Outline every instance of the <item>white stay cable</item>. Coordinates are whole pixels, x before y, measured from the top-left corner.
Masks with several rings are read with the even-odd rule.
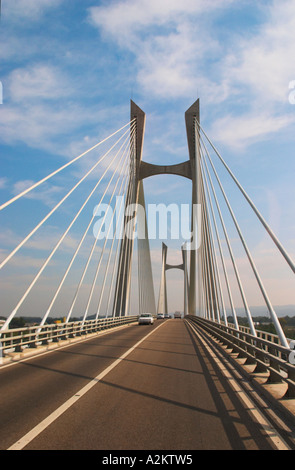
[[[12,198],[5,203],[0,206],[0,211],[10,205],[14,202],[28,193],[60,172],[96,148],[101,145],[129,125],[132,121],[131,121],[125,125],[112,134],[95,145],[89,149],[73,159],[69,162],[53,172],[46,177],[42,179],[25,190],[18,195]]]
[[[109,253],[106,269],[102,286],[100,294],[99,302],[96,311],[96,315],[95,319],[97,319],[99,315],[105,286],[110,264],[111,259],[113,251],[114,244],[116,237],[118,226],[118,218],[116,221],[116,226],[114,235]],[[127,188],[129,175],[127,174],[125,178],[124,188],[122,194],[125,194]],[[124,199],[122,196],[120,203],[120,205],[118,213],[120,214],[123,208],[123,205]],[[115,212],[117,211],[117,205],[116,203]],[[121,192],[122,186],[121,184],[120,192]],[[112,219],[112,221],[114,217],[114,213]]]
[[[132,274],[132,258],[134,242],[134,232],[136,223],[137,215],[138,196],[137,183],[135,179],[135,167],[136,163],[135,138],[131,142],[132,147],[132,151],[130,155],[130,167],[131,185],[132,187],[130,195],[133,209],[133,216],[128,212],[128,217],[131,217],[127,223],[125,227],[125,231],[124,236],[127,240],[127,245],[126,250],[124,254],[123,275],[123,282],[121,287],[120,300],[120,316],[124,316],[128,315],[129,304],[130,296],[130,290]],[[136,197],[134,200],[134,191],[136,193]],[[132,219],[132,229],[130,226]],[[118,271],[121,272],[121,269]]]
[[[62,287],[69,272],[73,264],[82,245],[89,230],[96,215],[94,213],[79,243],[71,260],[63,277],[53,298],[40,324],[40,327],[44,325],[49,315]],[[96,184],[85,202],[85,204],[87,203],[97,188],[107,172],[112,165],[118,154],[116,154]],[[101,200],[99,204],[103,201]]]
[[[119,231],[119,238],[116,249],[114,265],[111,283],[111,286],[110,286],[108,298],[106,310],[106,317],[108,317],[108,314],[111,297],[111,293],[113,292],[113,288],[116,271],[117,273],[119,269],[119,258],[120,238],[122,241],[124,234],[123,235],[124,229],[124,215],[126,214],[122,213],[122,218],[121,225]],[[127,197],[126,199],[127,203],[127,207],[130,202],[130,193],[131,193],[129,184],[128,183],[127,190]],[[120,212],[122,210],[121,206],[120,208]],[[115,270],[116,265],[117,266],[117,270]],[[120,221],[120,217],[119,215],[119,219]],[[123,211],[124,212],[124,208]]]
[[[220,222],[221,222],[226,241],[228,249],[233,266],[236,278],[239,288],[242,299],[247,317],[250,323],[251,319],[251,315],[245,295],[237,267],[232,249],[224,221],[222,215],[217,196],[214,187],[208,167],[205,159],[203,159],[208,177],[209,177],[210,184],[213,194],[216,206],[218,211]],[[236,315],[234,312],[234,318],[235,328],[239,331],[239,327]],[[255,333],[254,324],[251,331],[253,335]]]
[[[70,309],[67,316],[66,323],[68,323],[70,318],[80,290],[82,284],[85,276],[95,248],[98,240],[98,237],[102,229],[103,224],[105,220],[107,213],[105,213],[102,222],[99,232],[95,238],[93,245],[86,264],[84,268],[84,270],[79,283],[76,290]],[[105,196],[115,175],[115,171],[106,188],[102,197],[102,201]],[[111,198],[109,202],[110,203],[113,197],[115,190],[114,190],[112,194]],[[124,152],[119,162],[120,163],[124,155]],[[128,137],[127,138],[123,144],[123,146],[128,138]]]
[[[25,300],[46,267],[61,244],[80,214],[88,201],[90,196],[89,196],[84,203],[73,219],[68,227],[56,245],[44,263],[33,280],[28,288],[20,300],[15,308],[8,317],[2,327],[0,331],[5,330],[9,325],[11,321],[14,317],[22,304]],[[109,166],[113,163],[113,159],[111,163]]]
[[[95,275],[92,284],[91,290],[89,295],[88,300],[83,319],[82,323],[82,327],[85,321],[88,314],[89,308],[92,298],[97,279],[102,261],[104,253],[109,237],[110,231],[113,225],[113,221],[115,216],[115,211],[113,211],[108,230],[107,235],[106,233],[104,244],[101,250],[101,253],[99,261],[97,266]],[[120,195],[121,191],[123,185],[126,180],[127,182],[128,175],[125,175],[122,179],[122,181],[119,189],[119,193]],[[126,160],[128,163],[128,159],[126,159],[123,166],[122,165],[121,172],[119,177],[120,179],[121,175],[126,168],[125,166]],[[112,197],[109,203],[109,205],[105,215],[105,219],[110,208],[110,204],[113,198],[114,197]],[[118,179],[115,186],[113,195],[114,194],[116,189],[119,182],[119,179]],[[114,241],[114,236],[113,238],[113,243]],[[112,242],[112,246],[113,248],[113,244]],[[104,223],[104,219],[103,222],[101,223]]]
[[[288,348],[289,346],[282,328],[280,323],[274,310],[269,299],[258,272],[253,259],[248,248],[245,240],[242,233],[235,216],[229,202],[221,183],[209,154],[206,149],[207,156],[209,160],[219,185],[228,208],[235,225],[237,231],[248,258],[257,282],[269,311],[272,320],[276,329],[278,335],[283,346]]]
[[[118,306],[119,293],[119,289],[126,288],[125,283],[125,277],[127,261],[129,253],[129,248],[131,244],[126,232],[126,228],[125,223],[126,221],[124,213],[123,229],[119,257],[117,272],[117,279],[115,287],[114,298],[113,311],[112,316],[116,316],[116,310]],[[135,186],[134,177],[133,179],[134,169],[134,162],[135,158],[134,147],[134,138],[131,143],[132,147],[130,157],[130,176],[127,193],[128,193],[128,197],[126,207],[130,207],[129,206],[132,200],[133,193]],[[126,249],[124,253],[122,253],[122,247],[124,242],[128,237],[128,243],[126,243]],[[119,316],[121,316],[122,310],[123,295],[121,295]],[[119,286],[119,280],[122,273],[122,286]]]
[[[205,190],[203,177],[201,177],[202,185],[201,191],[202,195],[203,206],[205,207],[204,213],[205,217],[205,223],[208,242],[209,257],[211,260],[211,266],[213,281],[213,291],[215,295],[216,309],[217,319],[219,324],[221,322],[220,313],[220,305],[219,301],[221,301],[224,315],[225,314],[225,310],[222,291],[221,288],[219,269],[218,267],[215,247],[212,230],[212,227],[207,207],[208,207]]]
[[[212,291],[213,287],[212,270],[210,270],[210,264],[209,260],[210,256],[208,238],[205,209],[205,205],[203,202],[203,198],[201,198],[202,210],[202,223],[203,227],[202,231],[203,235],[204,263],[205,273],[205,278],[207,289],[207,303],[209,307],[208,313],[211,315],[210,319],[214,321],[216,320],[215,317],[214,304],[215,304]]]
[[[287,252],[269,226],[248,195],[232,172],[219,153],[198,122],[198,125],[215,152],[240,190],[254,211],[260,221],[272,239],[283,256],[291,268],[295,274],[295,264]]]
[[[229,298],[233,317],[234,318],[236,314],[233,302],[232,297],[228,276],[225,263],[224,258],[222,247],[219,234],[215,216],[213,208],[213,205],[210,193],[207,179],[203,166],[203,161],[201,161],[202,172],[204,180],[205,180],[206,190],[208,195],[210,206],[212,216],[216,235],[218,243],[219,251],[223,269],[224,274],[228,293]],[[227,316],[225,306],[224,309],[224,313],[225,323],[227,327]]]
[[[133,145],[132,151],[130,162],[132,174],[132,180],[133,190],[136,194],[136,197],[131,205],[134,207],[132,228],[130,231],[130,220],[129,220],[127,232],[128,244],[126,252],[124,271],[125,297],[125,305],[123,305],[123,295],[121,295],[120,310],[120,315],[128,316],[130,313],[130,294],[132,282],[133,257],[134,247],[135,233],[135,229],[137,221],[138,199],[138,184],[134,177],[136,164],[135,139],[132,143]]]
[[[113,288],[116,271],[116,266],[119,267],[119,262],[118,260],[119,256],[120,240],[124,225],[124,213],[123,215],[121,225],[119,232],[119,237],[114,258],[114,264],[111,282],[107,303],[106,310],[106,315],[104,316],[108,317],[108,314],[111,297],[111,293],[113,292]],[[99,313],[99,309],[97,309],[97,318]],[[121,212],[122,208],[120,208]]]
[[[130,130],[127,130],[117,141],[92,167],[76,184],[62,199],[37,225],[22,241],[4,260],[0,265],[1,270],[6,264],[19,250],[37,231],[62,204],[74,191],[94,170],[106,157],[111,151],[126,134]]]

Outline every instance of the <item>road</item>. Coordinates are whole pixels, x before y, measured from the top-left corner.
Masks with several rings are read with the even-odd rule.
[[[195,333],[185,320],[156,320],[154,325],[130,326],[18,363],[0,368],[0,450],[183,450],[251,450],[294,449],[293,441],[289,437],[289,429],[284,425],[277,426],[277,422],[259,410],[259,398],[252,390],[249,394],[233,375],[223,359],[207,344],[199,333]],[[261,403],[262,408],[267,408],[267,404]]]

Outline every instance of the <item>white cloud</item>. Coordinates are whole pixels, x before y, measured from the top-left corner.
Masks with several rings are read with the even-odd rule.
[[[93,7],[89,9],[91,22],[107,36],[116,41],[121,47],[125,48],[134,54],[136,61],[137,79],[142,90],[156,97],[187,97],[196,93],[196,86],[201,79],[203,84],[203,78],[198,68],[209,50],[214,53],[220,47],[212,35],[208,34],[206,27],[200,20],[201,15],[207,15],[216,10],[218,11],[231,4],[233,0],[197,0],[185,0],[181,2],[177,0],[164,0],[160,2],[155,0],[128,0],[112,4],[105,7]]]
[[[57,203],[57,198],[60,199],[60,195],[62,191],[61,187],[54,185],[44,184],[41,190],[39,189],[36,191],[30,192],[25,196],[26,198],[41,201],[50,207],[55,203]],[[12,195],[17,195],[19,194],[34,184],[35,182],[31,180],[22,180],[24,181],[19,181],[14,184],[12,190]]]
[[[3,177],[1,177],[0,180],[0,189],[2,189],[6,188],[7,184],[7,180],[8,182],[7,178]]]
[[[230,3],[229,0],[184,0],[180,2],[177,0],[161,0],[160,2],[156,0],[126,0],[105,6],[93,7],[89,9],[91,21],[106,32],[113,35],[117,39],[132,37],[132,32],[138,31],[145,27],[159,25],[169,24],[169,22],[178,23],[180,17],[207,12],[216,8],[221,8]]]
[[[241,115],[242,116],[227,115],[222,118],[215,121],[209,133],[214,140],[229,146],[236,150],[242,149],[249,145],[254,143],[287,127],[295,123],[295,116],[285,115],[280,115],[276,116],[266,112],[259,113],[261,114],[252,113]]]
[[[53,150],[53,145],[56,150],[56,144],[54,144],[53,139],[70,129],[74,129],[77,124],[77,118],[75,118],[75,110],[71,107],[66,110],[38,104],[33,105],[28,103],[28,105],[23,107],[11,105],[5,107],[5,113],[0,113],[0,120],[1,138],[3,142],[10,143],[23,142],[32,147],[41,149]]]
[[[24,142],[32,147],[43,148],[50,146],[50,142],[52,138],[74,128],[80,120],[80,115],[75,112],[77,105],[71,103],[66,110],[63,99],[71,95],[73,91],[67,79],[64,75],[57,67],[41,64],[36,64],[30,67],[15,69],[7,78],[7,99],[4,107],[0,109],[0,118],[1,140],[7,143],[14,142]]]
[[[229,91],[229,96],[236,97],[238,101],[244,104],[247,110],[243,113],[236,115],[231,114],[215,121],[212,127],[211,136],[236,149],[241,149],[254,142],[270,137],[275,133],[294,125],[295,117],[288,99],[289,89],[289,82],[295,78],[294,62],[290,60],[294,53],[293,48],[295,40],[295,3],[289,0],[281,1],[274,0],[269,12],[268,18],[255,35],[251,38],[244,39],[237,43],[232,52],[225,57],[221,83],[226,84]]]
[[[275,102],[287,103],[288,89],[288,85],[291,80],[295,78],[294,63],[292,59],[294,54],[295,30],[295,3],[291,0],[286,0],[282,1],[274,0],[270,8],[268,9],[269,15],[266,22],[260,27],[256,34],[252,37],[240,40],[236,45],[232,53],[227,56],[224,72],[225,76],[229,77],[233,87],[240,85],[249,88],[262,103]]]
[[[7,2],[3,2],[2,9],[3,21],[8,19],[12,20],[19,19],[26,19],[37,20],[49,9],[54,8],[60,4],[63,0],[10,0]]]
[[[158,99],[190,98],[200,92],[202,102],[217,105],[230,101],[246,105],[245,115],[239,111],[237,119],[233,114],[217,121],[212,127],[216,139],[225,140],[236,149],[292,124],[294,119],[274,107],[277,102],[288,104],[288,84],[293,78],[292,49],[295,37],[295,4],[288,0],[282,2],[274,1],[266,11],[268,15],[259,29],[244,39],[239,35],[232,44],[222,43],[215,32],[212,18],[232,4],[232,0],[186,0],[182,2],[175,0],[124,0],[88,9],[90,21],[106,35],[135,56],[134,73],[142,94]],[[83,108],[74,100],[75,94],[74,85],[60,68],[44,63],[36,63],[31,66],[14,70],[7,79],[6,92],[12,102],[0,116],[0,125],[4,142],[23,141],[33,147],[53,148],[52,139],[66,132],[72,132],[84,122],[97,119],[93,110]],[[12,0],[9,10],[19,7],[22,12],[27,4],[28,13],[36,15],[61,2]],[[215,66],[208,69],[207,57]],[[73,100],[64,106],[64,99]]]
[[[140,84],[145,91],[159,97],[184,96],[189,96],[194,93],[195,81],[193,70],[191,64],[195,62],[196,58],[203,54],[201,45],[199,41],[191,42],[190,28],[180,25],[177,30],[164,37],[159,35],[142,44],[141,49],[141,53],[138,57],[139,71],[137,77]]]
[[[84,104],[87,97],[87,90],[81,90],[81,83],[68,75],[61,67],[37,62],[26,67],[13,70],[5,80],[6,84],[5,88],[6,94],[5,106],[0,107],[0,140],[7,144],[22,142],[32,148],[36,148],[71,158],[86,150],[98,142],[100,137],[95,129],[99,128],[99,132],[104,138],[112,131],[122,126],[121,113],[127,116],[125,107],[113,106],[109,109],[95,104]],[[87,138],[80,130],[88,126],[88,132],[93,132],[93,136]],[[112,120],[112,126],[110,130],[107,118]]]
[[[120,47],[132,53],[136,60],[134,70],[141,93],[159,99],[192,98],[199,90],[202,100],[209,104],[219,105],[229,102],[238,106],[242,105],[246,111],[237,110],[237,118],[233,115],[228,117],[228,126],[223,118],[214,125],[218,138],[226,139],[236,149],[263,138],[272,133],[287,127],[294,122],[286,110],[276,108],[277,102],[283,107],[288,105],[289,82],[294,79],[293,48],[295,37],[295,5],[292,0],[274,1],[259,10],[265,16],[258,29],[246,30],[244,35],[233,33],[230,42],[219,38],[214,20],[220,12],[233,3],[229,1],[188,1],[124,0],[104,6],[89,8],[91,22],[107,37],[117,42]]]
[[[87,142],[82,143],[78,141],[78,136],[81,132],[81,126],[87,123],[91,130],[95,124],[102,122],[102,116],[107,110],[93,109],[86,109],[72,102],[62,105],[62,104],[53,105],[49,103],[40,104],[27,102],[20,105],[15,105],[5,106],[5,112],[0,112],[0,120],[1,140],[8,144],[20,142],[24,143],[30,147],[72,158],[78,155],[82,147],[84,151],[89,148]],[[73,133],[76,137],[76,141],[73,145]],[[96,142],[100,139],[97,137]]]
[[[20,69],[15,69],[8,78],[10,96],[13,102],[18,102],[26,100],[39,99],[55,99],[67,96],[71,93],[71,88],[69,85],[68,81],[58,68],[47,65],[38,64],[31,67]]]

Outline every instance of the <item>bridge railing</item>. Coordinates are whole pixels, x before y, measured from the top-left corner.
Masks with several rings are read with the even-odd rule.
[[[293,350],[280,345],[277,336],[264,332],[257,332],[257,336],[250,335],[246,328],[239,330],[229,326],[194,316],[186,316],[187,319],[198,325],[212,336],[227,348],[230,349],[231,354],[240,359],[244,359],[243,364],[252,365],[252,373],[267,373],[267,383],[272,384],[285,384],[286,390],[284,394],[284,398],[295,398],[295,363]]]
[[[273,343],[279,344],[280,343],[278,335],[268,332],[261,330],[256,330],[257,336],[262,339],[264,339]],[[240,328],[239,331],[242,332],[247,333],[251,335],[251,331],[249,327],[244,326],[240,325],[239,328]],[[235,330],[235,325],[230,323],[228,323],[228,326],[233,329]]]
[[[14,353],[20,353],[28,349],[34,349],[72,339],[81,337],[104,330],[133,323],[138,320],[138,315],[133,316],[119,317],[102,318],[95,320],[78,321],[65,323],[46,324],[42,326],[36,325],[28,327],[4,330],[0,333],[0,358],[3,358]]]

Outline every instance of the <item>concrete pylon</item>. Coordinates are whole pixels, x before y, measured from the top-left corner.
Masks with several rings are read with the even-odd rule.
[[[186,243],[184,243],[181,248],[182,252],[183,263],[184,277],[184,315],[186,315],[189,313],[188,310],[188,301],[189,289],[188,270],[188,263],[187,256]]]
[[[167,264],[167,257],[168,247],[162,242],[162,266],[160,288],[159,293],[157,313],[168,313],[167,288],[166,271],[173,269],[178,269],[184,271],[184,315],[188,314],[188,284],[187,261],[187,253],[184,244],[181,248],[182,252],[183,263],[178,265],[173,265]]]
[[[138,204],[139,186],[145,178],[160,174],[172,174],[182,176],[192,181],[192,207],[191,228],[192,234],[197,234],[194,206],[199,203],[200,199],[198,195],[198,172],[200,153],[200,144],[198,136],[196,137],[195,127],[196,121],[200,121],[199,99],[185,112],[185,119],[189,153],[189,160],[175,165],[155,165],[142,161],[142,156],[144,136],[146,117],[144,112],[131,100],[131,120],[135,120],[136,124],[135,145],[135,154],[134,161],[131,161],[129,186],[127,194],[130,194],[129,204]],[[126,215],[126,204],[124,219],[124,231],[120,251],[113,314],[116,316],[125,316],[127,313],[129,300],[131,276],[131,264],[134,241],[133,233],[135,228],[135,219],[134,215]],[[188,313],[192,314],[196,314],[196,282],[197,248],[190,247],[190,270],[188,288]],[[167,300],[164,299],[164,308],[167,308]]]
[[[131,270],[134,241],[135,219],[134,214],[128,215],[127,206],[137,204],[139,193],[139,172],[142,155],[146,117],[144,112],[131,100],[130,120],[132,124],[135,119],[135,154],[130,164],[130,173],[127,193],[128,197],[125,202],[123,237],[121,241],[116,284],[114,305],[113,310],[113,315],[117,317],[127,315],[129,304],[131,277]]]
[[[200,122],[200,112],[199,99],[185,112],[185,117],[187,136],[188,147],[192,174],[192,205],[191,228],[192,235],[196,237],[197,231],[194,207],[200,203],[200,190],[198,182],[200,167],[200,141],[198,133],[196,133],[196,122]],[[196,274],[197,266],[197,248],[192,247],[190,251],[190,275],[188,299],[188,310],[191,315],[196,315],[196,290],[197,272]]]
[[[159,295],[158,302],[157,313],[162,313],[164,314],[168,313],[167,293],[166,272],[167,251],[167,247],[163,242],[162,244],[162,262],[161,277]]]

